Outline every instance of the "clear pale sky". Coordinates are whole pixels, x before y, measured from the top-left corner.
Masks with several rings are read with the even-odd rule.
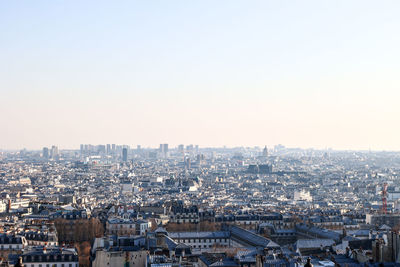
[[[153,146],[166,142],[172,145],[193,143],[202,146],[246,146],[283,144],[290,147],[304,147],[350,149],[400,150],[400,1],[333,0],[329,1],[267,1],[237,0],[165,1],[81,1],[77,0],[53,1],[0,1],[0,149],[37,149],[55,144],[62,148],[78,148],[81,143],[103,144],[108,143]]]

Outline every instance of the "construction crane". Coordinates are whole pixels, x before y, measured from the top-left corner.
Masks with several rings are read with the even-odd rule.
[[[382,212],[385,214],[387,214],[387,190],[388,184],[386,182],[383,184],[382,195]]]

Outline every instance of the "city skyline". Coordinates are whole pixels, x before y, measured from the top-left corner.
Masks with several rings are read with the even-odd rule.
[[[327,151],[348,152],[352,151],[357,152],[365,152],[369,151],[374,152],[399,152],[399,150],[381,149],[341,149],[325,146],[327,147],[311,147],[291,146],[287,146],[284,144],[266,144],[244,145],[229,146],[225,145],[215,146],[201,146],[197,144],[193,143],[189,143],[185,144],[180,143],[174,144],[166,143],[166,145],[169,145],[169,149],[175,150],[179,150],[181,145],[183,145],[185,151],[187,146],[196,146],[200,149],[259,149],[261,153],[266,147],[269,151],[273,151],[278,148],[292,149],[297,150],[297,149],[304,150]],[[99,144],[89,143],[87,144],[80,144],[75,147],[63,147],[56,144],[46,144],[45,146],[38,148],[29,148],[25,147],[19,148],[4,149],[0,147],[0,151],[9,152],[15,152],[24,150],[31,151],[41,151],[44,149],[50,149],[53,147],[65,151],[79,151],[82,145],[88,145],[94,148],[101,146],[115,145],[121,148],[127,148],[132,151],[138,150],[160,150],[160,144],[152,144],[146,145],[138,144],[116,143],[109,143]]]
[[[82,143],[104,144],[110,142],[153,146],[161,143],[178,144],[196,143],[203,147],[244,146],[283,144],[289,147],[365,150],[400,150],[399,104],[400,38],[396,33],[400,27],[399,2],[349,1],[322,2],[318,1],[301,1],[291,3],[256,1],[249,3],[244,1],[160,2],[121,1],[117,4],[100,1],[70,2],[28,1],[10,2],[0,3],[0,48],[2,52],[0,59],[0,149],[37,149],[54,144],[62,148],[76,148]]]

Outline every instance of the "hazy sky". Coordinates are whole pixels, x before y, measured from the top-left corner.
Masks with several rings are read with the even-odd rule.
[[[210,0],[192,1],[185,0],[135,1],[83,1],[79,0],[51,1],[10,1],[0,1],[0,148],[7,149],[26,148],[35,149],[54,144],[62,148],[78,148],[80,143],[104,144],[109,143],[150,146],[165,142],[172,145],[193,143],[202,146],[244,146],[283,144],[287,146],[348,149],[375,149],[400,150],[400,1],[333,0],[297,1]]]

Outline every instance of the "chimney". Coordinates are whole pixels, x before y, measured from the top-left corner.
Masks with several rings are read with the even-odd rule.
[[[11,210],[11,199],[8,199],[7,212],[10,212]]]

